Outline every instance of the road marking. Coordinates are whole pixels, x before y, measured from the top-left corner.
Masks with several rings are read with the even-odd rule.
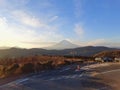
[[[100,73],[101,74],[112,73],[110,72],[120,71],[120,69],[115,69],[117,70],[112,70]]]
[[[110,66],[112,64],[108,63],[97,64],[99,63],[95,64],[93,64],[85,66],[84,66],[80,69],[86,70],[93,69],[94,68],[106,66]]]
[[[46,81],[50,81],[49,80],[51,81],[64,79],[68,79],[79,78],[83,76],[81,73],[80,75],[74,74],[76,75],[71,75],[58,77],[54,78],[56,77],[51,78]]]
[[[69,70],[71,68],[67,68],[62,70],[59,72],[63,72]]]
[[[17,81],[16,80],[16,84],[18,84],[26,81],[30,79],[28,78],[24,78],[26,79],[21,79]]]
[[[6,84],[0,86],[0,88],[8,86],[10,86],[14,85],[19,84],[28,80],[30,79],[28,78],[24,78],[26,79],[21,79],[10,82]]]

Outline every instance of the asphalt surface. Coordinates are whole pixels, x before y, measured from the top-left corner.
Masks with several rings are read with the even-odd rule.
[[[10,83],[6,84],[2,86],[0,86],[0,90],[116,90],[111,87],[111,84],[107,84],[109,83],[105,81],[110,79],[109,78],[105,79],[105,78],[109,76],[109,73],[113,74],[113,72],[115,72],[116,73],[113,75],[116,75],[118,76],[117,77],[113,79],[117,79],[118,82],[119,80],[119,77],[118,72],[120,75],[120,71],[117,69],[120,69],[119,64],[117,67],[116,65],[111,67],[112,66],[106,66],[98,68],[90,68],[92,69],[81,68],[80,70],[76,70],[76,65],[70,65],[54,70],[50,70],[41,72],[38,74],[34,75],[30,77],[28,77],[14,81]],[[94,75],[95,72],[97,72],[98,73]],[[115,70],[116,70],[116,72],[114,71]],[[110,69],[108,68],[110,67]],[[115,81],[114,83],[116,83]]]
[[[108,67],[107,66],[105,70],[102,69],[104,68],[99,68],[100,71],[99,72],[102,72],[97,75],[95,76],[98,78],[102,79],[103,81],[101,82],[103,82],[109,86],[110,86],[112,90],[120,90],[120,64],[116,64],[118,65],[112,65]],[[97,71],[98,71],[98,70],[97,69]],[[102,71],[102,70],[103,70],[104,71]]]

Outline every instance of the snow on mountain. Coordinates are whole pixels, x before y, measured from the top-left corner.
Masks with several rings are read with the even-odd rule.
[[[53,49],[57,50],[70,49],[79,47],[79,46],[70,42],[66,40],[64,40],[52,46],[44,48],[46,49],[50,49],[49,50]]]

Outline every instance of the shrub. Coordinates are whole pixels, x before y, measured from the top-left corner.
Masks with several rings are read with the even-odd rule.
[[[30,73],[34,72],[34,64],[30,63],[25,63],[27,64],[24,64],[21,68],[22,73]]]

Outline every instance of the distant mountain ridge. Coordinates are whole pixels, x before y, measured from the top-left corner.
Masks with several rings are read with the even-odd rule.
[[[85,47],[80,47],[72,49],[57,50],[48,50],[39,48],[27,49],[16,48],[12,48],[8,49],[0,50],[0,58],[13,57],[11,58],[18,57],[23,57],[33,55],[67,55],[74,56],[72,55],[81,56],[92,56],[98,53],[105,51],[118,50],[117,48],[111,48],[100,46],[95,46],[97,47],[91,46],[87,46]]]
[[[4,47],[0,47],[0,49],[9,49],[11,47],[2,46]]]
[[[81,46],[74,44],[69,41],[65,40],[62,41],[52,46],[48,47],[47,47],[44,49],[51,50],[60,50],[67,49],[71,49],[76,48]]]

